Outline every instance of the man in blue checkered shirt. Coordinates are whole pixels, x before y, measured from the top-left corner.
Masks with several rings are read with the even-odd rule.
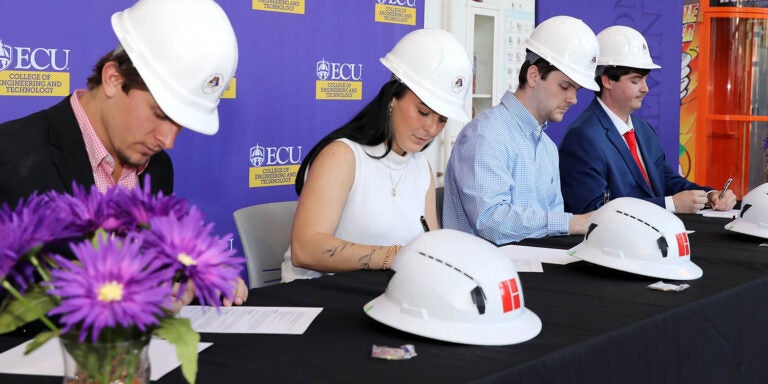
[[[568,108],[577,102],[576,91],[581,87],[596,90],[598,86],[593,79],[599,50],[597,40],[591,29],[580,20],[567,16],[556,16],[541,23],[526,41],[527,56],[519,75],[520,84],[516,92],[506,92],[499,105],[484,111],[463,128],[455,143],[446,170],[443,211],[443,226],[477,235],[499,245],[519,241],[526,238],[585,233],[591,213],[579,215],[564,212],[560,183],[557,146],[544,132],[548,121],[560,122]]]

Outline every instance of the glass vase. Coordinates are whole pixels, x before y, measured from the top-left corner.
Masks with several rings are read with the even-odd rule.
[[[144,336],[122,341],[92,343],[88,338],[84,342],[77,341],[77,335],[62,335],[60,339],[64,361],[64,371],[63,384],[141,384],[150,383],[150,363],[148,355],[148,348],[150,337]]]

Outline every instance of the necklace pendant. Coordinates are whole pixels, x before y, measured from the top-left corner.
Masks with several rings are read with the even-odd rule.
[[[394,187],[391,189],[391,193],[394,198],[396,195],[396,190]]]

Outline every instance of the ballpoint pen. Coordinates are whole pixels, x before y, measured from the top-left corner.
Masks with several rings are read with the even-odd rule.
[[[425,232],[429,232],[430,229],[429,229],[428,225],[424,216],[422,216],[424,215],[420,216],[420,220],[421,224],[422,225]]]
[[[733,178],[728,178],[718,198],[721,199],[723,198],[725,194],[733,180]]]
[[[603,201],[603,205],[607,204],[609,202],[610,198],[610,191],[605,190],[607,191],[604,192]]]

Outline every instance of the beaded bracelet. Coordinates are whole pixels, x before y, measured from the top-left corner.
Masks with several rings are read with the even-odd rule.
[[[392,244],[388,249],[385,256],[382,266],[382,270],[384,270],[389,269],[388,265],[391,259],[393,249],[400,246],[396,244]]]

